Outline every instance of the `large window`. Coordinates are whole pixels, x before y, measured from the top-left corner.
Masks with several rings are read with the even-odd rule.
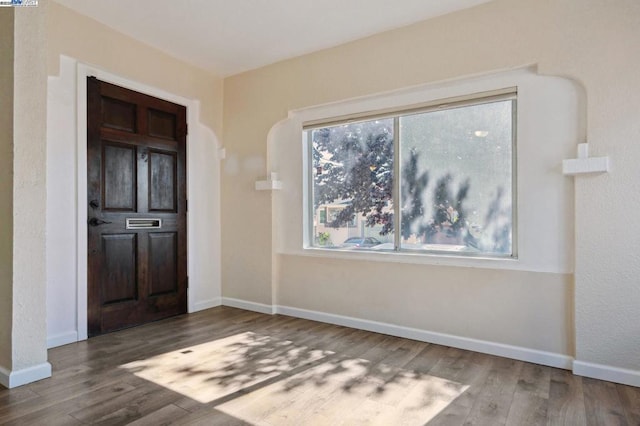
[[[461,101],[448,101],[427,106],[311,124],[305,128],[305,138],[309,146],[310,204],[309,208],[310,242],[316,247],[356,250],[452,253],[485,256],[515,257],[515,164],[516,96],[514,92]]]

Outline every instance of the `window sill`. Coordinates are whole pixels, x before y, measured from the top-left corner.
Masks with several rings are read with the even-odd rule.
[[[558,271],[553,268],[533,267],[517,258],[507,257],[496,257],[460,255],[444,253],[427,253],[423,252],[415,253],[405,251],[401,252],[360,250],[312,247],[308,247],[295,251],[283,251],[278,253],[284,255],[314,257],[328,259],[366,261],[388,263],[415,264],[429,266],[460,267],[473,268],[551,273],[572,273],[572,271]]]

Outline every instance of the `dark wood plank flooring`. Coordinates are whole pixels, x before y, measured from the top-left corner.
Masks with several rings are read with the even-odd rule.
[[[271,316],[225,307],[220,307],[194,314],[176,317],[49,350],[54,374],[52,378],[11,390],[0,388],[0,425],[169,425],[586,425],[640,425],[640,389],[576,376],[566,371],[488,355],[284,316]]]

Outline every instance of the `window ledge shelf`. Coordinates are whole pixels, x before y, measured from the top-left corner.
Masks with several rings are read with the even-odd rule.
[[[269,190],[278,190],[282,189],[282,181],[277,179],[277,173],[272,173],[264,180],[259,180],[255,182],[255,189],[260,191]]]
[[[604,173],[609,171],[608,157],[593,157],[591,158],[563,160],[563,174],[571,176],[574,175]]]
[[[382,262],[433,266],[448,267],[455,267],[532,272],[563,274],[571,274],[574,270],[551,265],[536,265],[528,261],[518,258],[496,257],[468,256],[452,254],[434,253],[421,253],[360,250],[351,250],[329,249],[318,247],[306,247],[299,249],[291,250],[283,249],[277,251],[279,255],[310,257],[341,260]]]
[[[260,191],[267,190],[278,190],[282,189],[282,181],[262,180],[260,181],[256,181],[255,184],[255,189]]]
[[[578,145],[578,158],[563,160],[563,174],[570,176],[587,174],[604,173],[609,171],[609,157],[588,157],[588,143],[583,143]]]

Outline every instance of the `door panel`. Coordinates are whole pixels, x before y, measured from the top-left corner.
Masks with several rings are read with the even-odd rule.
[[[177,157],[175,153],[168,153],[150,149],[149,152],[149,180],[151,184],[149,187],[149,211],[160,211],[175,212],[177,208]]]
[[[176,140],[176,118],[173,114],[168,114],[162,111],[150,108],[148,111],[148,120],[149,134],[152,136],[172,140]]]
[[[136,132],[136,113],[137,109],[135,104],[129,102],[125,102],[121,100],[104,97],[102,99],[102,126],[134,133]]]
[[[136,147],[132,145],[116,145],[105,141],[103,144],[103,180],[102,184],[103,192],[103,202],[104,210],[135,211],[136,207],[137,179],[137,160]]]
[[[88,188],[88,246],[89,250],[88,327],[91,336],[183,313],[187,311],[186,238],[186,107],[175,104],[88,77]]]
[[[137,234],[116,234],[106,235],[102,234],[102,240],[103,254],[105,261],[104,267],[105,271],[101,276],[102,303],[106,305],[119,302],[136,300],[138,298],[137,285]]]
[[[170,293],[176,291],[177,277],[176,261],[178,256],[177,245],[177,237],[176,233],[154,233],[149,235],[149,259],[150,281],[150,287],[149,294],[155,296]]]

